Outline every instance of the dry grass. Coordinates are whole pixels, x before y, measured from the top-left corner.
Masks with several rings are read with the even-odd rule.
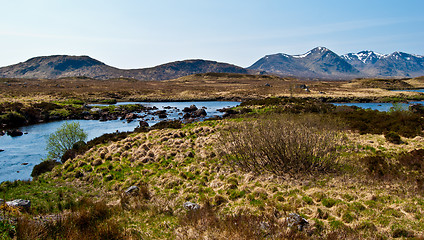
[[[51,80],[41,79],[0,79],[0,93],[3,101],[14,101],[18,99],[22,102],[48,101],[72,98],[79,98],[90,101],[96,101],[102,99],[116,99],[120,101],[175,100],[225,100],[258,99],[268,97],[288,96],[317,98],[324,97],[330,98],[351,97],[369,98],[389,96],[399,96],[398,92],[389,91],[379,88],[371,88],[363,86],[359,80],[349,82],[345,81],[301,80],[292,78],[283,78],[272,76],[233,74],[197,74],[173,80],[163,81],[140,81],[129,79],[96,80],[87,78],[67,78]],[[418,78],[404,81],[414,87],[419,87],[424,85],[423,81]],[[309,87],[310,93],[297,87],[305,83]],[[401,93],[406,96],[415,96],[419,93]],[[267,83],[272,87],[266,86]]]
[[[395,174],[388,178],[377,178],[367,170],[368,165],[361,158],[375,154],[379,147],[386,147],[388,164],[396,164],[396,156],[403,151],[404,146],[388,143],[382,135],[360,135],[346,132],[349,141],[340,149],[337,158],[341,166],[337,172],[310,176],[306,174],[297,175],[247,172],[239,168],[233,168],[219,158],[217,144],[221,130],[231,128],[236,120],[226,122],[209,122],[192,124],[179,129],[165,129],[130,135],[127,138],[91,149],[83,156],[69,161],[50,175],[71,181],[82,181],[94,186],[101,186],[112,192],[121,191],[132,185],[149,183],[148,192],[150,197],[126,197],[109,199],[125,211],[121,214],[128,220],[127,226],[132,235],[150,239],[188,238],[195,239],[206,237],[217,239],[260,239],[266,236],[272,239],[308,238],[317,239],[377,239],[405,233],[419,237],[424,227],[421,222],[424,216],[424,202],[419,190],[420,182],[414,182],[410,179],[397,178]],[[286,215],[291,212],[296,212],[307,218],[311,225],[307,232],[292,232],[283,226]],[[181,206],[186,201],[196,202],[204,206],[199,213],[188,213]],[[403,139],[410,142],[406,147],[412,149],[423,144],[420,139]],[[79,179],[75,179],[74,171],[81,171],[84,175]],[[102,159],[103,164],[96,166],[90,164],[97,159]],[[269,229],[258,228],[263,222],[267,222]]]
[[[119,223],[111,219],[116,209],[106,206],[106,204],[101,202],[93,202],[87,199],[83,199],[78,202],[76,207],[71,211],[57,215],[52,215],[47,218],[41,219],[35,219],[27,217],[22,217],[18,218],[16,228],[16,235],[17,239],[29,240],[36,239],[105,239],[124,239],[123,230]]]
[[[222,132],[237,126],[244,130],[242,122],[262,122],[252,117],[188,124],[179,129],[164,129],[132,134],[112,142],[104,142],[91,148],[84,154],[69,160],[49,173],[40,177],[40,181],[46,179],[75,185],[79,184],[92,188],[100,188],[109,193],[97,197],[114,209],[118,209],[111,217],[98,220],[106,225],[116,223],[125,228],[122,232],[131,239],[268,239],[388,239],[400,236],[413,236],[419,239],[424,231],[424,202],[423,179],[415,178],[417,171],[415,167],[422,163],[416,156],[422,152],[405,153],[424,146],[424,140],[420,137],[401,139],[409,144],[393,144],[386,141],[383,135],[343,132],[347,138],[346,142],[335,151],[330,151],[334,161],[339,163],[338,172],[324,171],[314,175],[302,174],[287,174],[281,171],[277,174],[265,170],[261,174],[229,165],[220,155]],[[300,130],[306,127],[317,130],[313,134],[337,129],[322,124],[318,115],[301,114],[292,118],[282,115],[275,115],[271,118],[282,118],[280,124],[271,125],[272,120],[265,118],[269,123],[264,129],[275,129],[284,123],[299,121]],[[369,167],[374,166],[364,161],[364,157],[377,155],[379,151],[383,152],[383,161],[376,163],[381,167],[389,166],[399,170],[396,174],[389,173],[386,177],[376,177]],[[286,215],[294,211],[310,221],[310,227],[301,232],[288,229],[285,224]],[[202,205],[200,212],[187,212],[182,206],[187,200]],[[121,195],[122,191],[133,184],[142,187],[139,194],[133,196]],[[283,136],[276,131],[273,137]],[[255,130],[253,123],[248,130]],[[262,134],[271,132],[263,129]],[[402,178],[402,174],[410,177]],[[77,233],[81,230],[72,229]]]

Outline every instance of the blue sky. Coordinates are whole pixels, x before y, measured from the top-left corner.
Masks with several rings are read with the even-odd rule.
[[[399,51],[424,55],[424,1],[420,0],[300,0],[294,1],[278,0],[174,0],[114,0],[19,0],[9,1],[0,0],[1,11],[0,18],[0,67],[22,62],[32,57],[58,54],[81,55],[88,55],[109,65],[121,68],[141,68],[154,66],[173,61],[188,59],[206,59],[231,63],[244,67],[249,66],[264,55],[277,53],[302,54],[317,46],[324,46],[339,54],[364,50],[373,50],[384,54]]]

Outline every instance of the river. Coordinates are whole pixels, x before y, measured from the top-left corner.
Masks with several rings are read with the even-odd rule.
[[[47,156],[46,145],[46,141],[49,135],[55,131],[65,122],[70,122],[74,121],[79,122],[81,127],[88,133],[88,141],[105,133],[111,133],[117,131],[132,131],[139,123],[138,119],[127,124],[127,121],[116,120],[103,122],[96,120],[63,120],[58,121],[21,127],[20,130],[27,134],[17,137],[12,137],[5,135],[0,137],[0,149],[5,150],[0,153],[0,182],[18,180],[25,180],[30,179],[30,175],[34,166]],[[168,119],[177,119],[181,118],[182,109],[191,105],[195,105],[199,108],[206,107],[207,118],[214,116],[220,116],[224,114],[216,110],[236,106],[240,104],[239,102],[209,101],[211,102],[151,102],[129,103],[130,102],[119,103],[116,105],[131,104],[141,104],[147,107],[151,107],[155,106],[161,110],[168,106],[172,109],[167,109]],[[147,121],[150,126],[164,119],[160,119],[156,116],[152,115],[147,115],[143,120]]]
[[[331,103],[337,106],[356,106],[364,109],[368,109],[382,111],[389,111],[391,107],[395,106],[392,104],[394,103],[376,103],[371,102],[367,103]],[[412,102],[404,103],[399,103],[403,110],[408,110],[409,106],[413,104],[424,104],[424,101],[410,101]]]

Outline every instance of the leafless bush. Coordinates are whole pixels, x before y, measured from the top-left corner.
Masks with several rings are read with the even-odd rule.
[[[317,115],[302,115],[298,116],[284,115],[273,115],[265,118],[235,123],[231,126],[231,130],[226,133],[222,137],[225,155],[229,161],[245,170],[258,172],[269,171],[278,174],[287,173],[291,174],[300,173],[324,172],[333,169],[336,162],[333,155],[337,146],[341,143],[342,137],[336,129],[336,123],[322,118]]]

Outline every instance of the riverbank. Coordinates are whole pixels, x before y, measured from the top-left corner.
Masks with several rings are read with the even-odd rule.
[[[46,138],[65,122],[78,122],[88,135],[88,141],[102,135],[102,134],[133,131],[137,127],[145,128],[156,124],[162,121],[178,120],[185,122],[200,121],[208,118],[224,116],[226,110],[219,110],[221,109],[233,107],[240,103],[234,102],[178,102],[144,103],[136,104],[123,102],[115,105],[95,105],[84,108],[87,113],[82,115],[83,119],[61,120],[48,121],[19,128],[20,132],[25,132],[26,134],[17,137],[5,136],[0,136],[0,146],[4,151],[0,153],[0,182],[8,180],[10,181],[19,179],[24,180],[30,179],[30,175],[33,167],[40,163],[41,159],[45,159],[47,155],[46,149]]]

